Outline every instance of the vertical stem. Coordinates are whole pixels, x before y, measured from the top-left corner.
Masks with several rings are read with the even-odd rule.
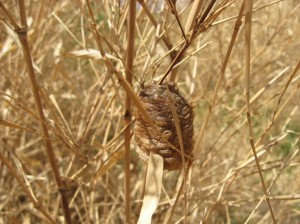
[[[260,178],[263,188],[265,196],[270,212],[273,222],[273,223],[277,223],[276,222],[272,208],[269,198],[269,194],[265,184],[261,169],[258,158],[256,152],[254,141],[253,130],[251,122],[251,117],[250,96],[249,92],[250,88],[250,73],[251,51],[251,33],[252,11],[252,0],[246,0],[244,1],[245,7],[245,68],[246,84],[245,82],[246,87],[245,96],[246,100],[247,118],[249,129],[249,139],[251,147],[259,174]]]
[[[160,80],[158,84],[161,85],[167,77],[168,76],[170,72],[173,68],[181,59],[185,51],[189,46],[189,42],[185,42],[184,45],[180,51],[178,52],[176,56],[173,60],[171,64],[168,68],[164,75],[163,76]],[[173,82],[175,79],[175,77],[173,77],[172,80]]]
[[[39,119],[43,135],[43,139],[45,144],[48,156],[55,179],[62,198],[62,202],[65,215],[66,223],[71,224],[71,217],[68,203],[68,199],[64,192],[64,185],[62,181],[60,176],[56,159],[53,150],[50,138],[46,120],[44,114],[40,97],[38,88],[38,84],[35,76],[31,58],[29,45],[27,39],[27,30],[23,31],[21,30],[17,31],[23,50],[25,60],[28,68],[28,72],[31,84],[33,94],[37,111],[38,111]]]
[[[50,138],[46,120],[44,114],[39,92],[38,84],[35,75],[29,46],[27,36],[27,23],[25,7],[24,1],[20,0],[19,3],[20,11],[20,15],[22,28],[17,29],[15,30],[18,35],[22,48],[24,56],[25,61],[27,65],[29,77],[30,79],[32,90],[35,102],[36,108],[38,112],[40,124],[42,131],[43,135],[43,139],[45,144],[48,156],[55,179],[59,190],[61,195],[64,212],[65,220],[66,218],[66,223],[71,224],[72,222],[68,203],[68,199],[66,195],[63,182],[59,173],[57,162],[53,150]]]
[[[124,134],[125,142],[124,166],[125,179],[124,182],[125,206],[125,224],[130,223],[130,215],[131,211],[130,204],[130,144],[131,136],[130,131],[131,115],[132,111],[131,106],[131,98],[127,93],[125,101],[125,109],[124,122],[127,127]],[[133,69],[134,49],[135,23],[136,9],[136,0],[129,1],[128,26],[128,36],[126,66],[126,79],[129,84],[132,85],[132,75]]]

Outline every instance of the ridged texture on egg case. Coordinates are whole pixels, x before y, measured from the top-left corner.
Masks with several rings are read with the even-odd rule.
[[[185,156],[185,161],[188,161],[192,157],[193,141],[193,120],[194,116],[192,108],[189,104],[180,94],[176,84],[172,83],[159,85],[153,82],[152,84],[145,86],[140,93],[139,97],[143,104],[148,114],[152,120],[156,128],[154,128],[147,122],[139,111],[135,111],[136,122],[134,127],[135,139],[140,148],[137,152],[146,163],[150,152],[156,153],[160,155],[164,158],[164,169],[169,170],[179,170],[182,166],[182,157],[177,133],[170,104],[172,100],[174,104],[179,121],[183,141],[183,145]]]

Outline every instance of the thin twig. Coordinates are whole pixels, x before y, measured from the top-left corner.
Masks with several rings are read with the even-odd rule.
[[[25,61],[28,69],[28,73],[34,98],[37,111],[38,111],[40,124],[42,130],[43,136],[44,141],[51,166],[61,197],[64,211],[65,218],[67,223],[70,224],[72,223],[71,216],[64,184],[59,173],[59,171],[55,155],[53,150],[48,128],[46,119],[44,115],[43,108],[41,101],[41,98],[39,93],[39,89],[34,70],[31,55],[31,53],[27,37],[27,21],[24,0],[19,0],[19,10],[21,21],[22,27],[19,27],[14,19],[10,13],[5,14],[9,20],[14,26],[15,31],[18,36],[19,40],[21,44],[24,56]],[[2,4],[0,6],[5,13],[8,12]]]
[[[125,131],[124,136],[125,140],[124,145],[125,143],[124,162],[124,171],[125,177],[124,184],[125,206],[125,223],[130,223],[130,215],[131,211],[130,204],[130,153],[131,131],[130,127],[132,116],[131,96],[128,93],[126,96],[125,103],[124,126],[128,126]],[[136,6],[136,0],[129,1],[128,25],[128,40],[127,44],[126,65],[126,80],[130,86],[132,84],[133,64],[134,56],[134,50],[135,28]]]
[[[261,168],[259,162],[255,147],[254,140],[253,130],[251,118],[250,93],[249,95],[250,85],[250,73],[251,51],[251,33],[252,11],[252,0],[246,0],[245,2],[244,0],[245,8],[245,71],[246,81],[245,85],[246,85],[245,95],[247,111],[246,114],[247,114],[247,118],[249,129],[249,139],[251,147],[255,160],[258,171],[263,188],[265,196],[271,215],[274,224],[276,222],[275,218],[269,198],[269,193],[266,187]]]
[[[244,9],[244,4],[242,4],[237,18],[236,21],[232,35],[231,41],[230,41],[226,54],[219,76],[216,86],[214,90],[212,100],[209,106],[207,115],[201,127],[201,128],[198,139],[196,150],[200,148],[200,144],[201,144],[204,133],[206,129],[207,124],[212,112],[213,108],[215,105],[217,97],[218,92],[224,77],[226,68],[237,36],[239,30],[242,23],[241,21]]]
[[[143,0],[138,0],[139,4],[141,4],[141,5],[145,11],[150,20],[156,29],[158,25],[159,25],[157,21],[155,19],[153,15],[150,11],[145,3],[145,1]],[[165,34],[162,35],[162,40],[163,40],[169,51],[170,50],[172,49],[172,45],[169,40]]]
[[[195,0],[193,3],[189,16],[185,25],[185,33],[189,33],[191,29],[195,23],[195,21],[203,3],[203,0]]]
[[[201,18],[200,19],[194,26],[192,33],[189,37],[190,38],[186,38],[183,28],[180,26],[184,36],[184,43],[181,49],[173,60],[171,64],[168,68],[167,70],[158,83],[159,85],[162,84],[167,77],[173,69],[176,64],[178,64],[181,59],[182,59],[185,52],[191,44],[193,40],[197,37],[200,32],[206,28],[203,26],[204,22],[214,5],[216,1],[217,0],[212,0]],[[212,16],[209,22],[212,23],[216,17],[217,16]],[[174,81],[176,73],[171,77],[171,81]]]
[[[185,32],[181,23],[177,12],[175,3],[171,0],[167,0],[168,3],[171,9],[171,11],[175,18],[178,24],[182,34],[185,41],[187,41],[187,38]]]

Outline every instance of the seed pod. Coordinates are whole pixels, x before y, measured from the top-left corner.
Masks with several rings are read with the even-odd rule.
[[[180,94],[176,85],[173,83],[159,85],[155,83],[152,83],[144,88],[140,93],[139,97],[145,108],[149,116],[152,120],[155,126],[155,128],[148,123],[139,111],[135,111],[136,122],[134,127],[135,139],[140,148],[137,152],[144,161],[147,162],[150,151],[161,155],[164,159],[164,169],[169,170],[176,170],[182,168],[182,157],[178,137],[170,103],[174,103],[180,126],[185,156],[185,161],[187,161],[192,157],[193,139],[193,118],[194,116],[192,108],[184,98]]]

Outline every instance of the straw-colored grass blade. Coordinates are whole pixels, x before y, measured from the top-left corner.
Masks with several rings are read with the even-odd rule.
[[[103,57],[100,52],[100,51],[93,49],[82,49],[78,50],[74,50],[66,53],[65,56],[70,57],[76,58],[93,59],[102,59]],[[105,56],[110,59],[116,61],[120,60],[116,57],[110,54],[106,53]]]
[[[23,126],[10,121],[0,119],[0,125],[6,126],[6,127],[18,129],[31,132],[35,133],[36,131],[30,128],[25,127]]]
[[[138,222],[138,224],[150,224],[151,222],[152,215],[153,215],[159,203],[160,196],[161,192],[162,181],[163,171],[163,157],[157,154],[150,153],[149,158],[147,174],[146,176],[145,193],[143,201],[143,204]]]
[[[244,2],[245,6],[245,75],[246,77],[245,90],[246,106],[247,112],[246,112],[248,124],[249,138],[250,145],[254,156],[257,168],[260,178],[262,186],[269,209],[273,222],[274,223],[276,223],[276,221],[273,210],[272,206],[268,197],[269,193],[266,187],[265,181],[262,172],[259,160],[257,154],[254,142],[254,133],[252,123],[251,112],[250,99],[251,69],[251,45],[252,17],[252,12],[253,2],[251,1],[246,1]]]

